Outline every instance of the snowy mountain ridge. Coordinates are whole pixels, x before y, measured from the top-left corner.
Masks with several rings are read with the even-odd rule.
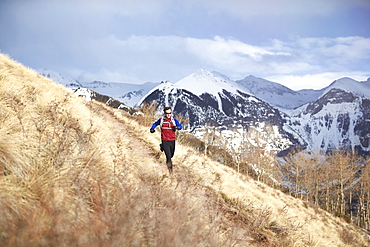
[[[303,90],[295,91],[278,83],[270,81],[250,75],[243,79],[236,82],[249,90],[251,94],[253,94],[257,97],[263,100],[280,109],[293,109],[303,105],[314,100],[322,94],[323,89],[319,90],[307,89]]]
[[[361,97],[368,98],[370,99],[370,80],[369,80],[365,82],[359,82],[355,80],[348,77],[338,79],[331,84],[324,90],[323,94],[325,94],[329,91],[334,88],[340,89],[345,91],[353,93]]]
[[[56,82],[65,86],[68,88],[78,89],[76,88],[84,88],[95,91],[100,94],[109,96],[131,107],[135,107],[142,97],[147,94],[150,90],[159,84],[159,83],[148,82],[143,84],[124,83],[114,82],[104,82],[100,81],[86,82],[80,82],[70,77],[61,75],[60,73],[47,69],[38,69],[37,72],[42,75],[51,79]]]
[[[340,147],[344,147],[364,153],[370,152],[370,106],[368,98],[370,89],[366,83],[356,81],[349,78],[338,79],[329,86],[320,90],[306,90],[294,91],[277,83],[250,76],[240,81],[234,82],[217,73],[201,70],[173,84],[163,84],[153,89],[144,97],[143,102],[157,101],[160,109],[167,105],[172,106],[174,111],[182,114],[190,118],[194,133],[198,136],[202,136],[203,126],[208,121],[225,130],[236,139],[241,138],[242,132],[235,132],[235,128],[249,131],[253,129],[258,130],[260,143],[276,143],[268,149],[283,151],[291,145],[302,145],[307,151],[320,150],[328,151]],[[271,127],[261,129],[261,125]],[[281,107],[287,102],[286,108]],[[293,111],[291,106],[297,106]],[[252,137],[249,142],[254,142]]]
[[[199,96],[205,93],[209,93],[213,95],[217,95],[217,93],[221,93],[223,89],[233,93],[237,93],[237,90],[242,91],[249,93],[249,91],[245,88],[221,74],[216,72],[210,72],[204,69],[201,69],[196,72],[180,80],[173,85],[178,88],[187,90]]]
[[[65,76],[57,72],[47,69],[43,68],[45,69],[38,69],[37,72],[42,75],[68,88],[78,87],[82,87],[81,83],[71,77],[67,76]]]
[[[298,138],[308,151],[321,150],[332,150],[341,147],[345,147],[363,154],[364,153],[370,154],[370,93],[369,80],[366,82],[359,82],[349,78],[342,78],[335,81],[325,89],[322,95],[317,99],[290,112],[287,123],[283,128]]]
[[[152,90],[143,98],[143,102],[150,102],[154,101],[158,103],[158,112],[165,106],[171,106],[175,112],[189,118],[192,132],[198,137],[202,137],[207,130],[203,127],[208,124],[219,130],[222,136],[228,137],[231,146],[241,144],[243,140],[251,145],[256,142],[256,134],[259,143],[263,144],[266,149],[277,153],[288,148],[292,145],[292,141],[288,135],[283,131],[283,119],[279,111],[266,102],[259,99],[254,95],[250,94],[243,86],[218,73],[215,73],[204,70],[200,70],[175,83],[163,83]],[[244,138],[244,133],[248,129],[252,136]]]
[[[340,78],[327,87],[320,90],[304,90],[294,91],[280,84],[252,76],[248,76],[242,80],[234,81],[222,74],[202,69],[174,83],[166,81],[161,83],[147,83],[142,85],[123,83],[108,83],[102,82],[80,83],[66,78],[65,85],[86,87],[101,94],[108,95],[130,106],[136,106],[144,102],[157,101],[159,113],[164,106],[172,106],[175,112],[180,113],[190,119],[190,125],[193,133],[200,137],[206,123],[224,130],[226,134],[240,140],[233,143],[240,143],[245,131],[252,131],[254,136],[248,140],[251,145],[258,137],[259,143],[266,143],[270,146],[269,150],[283,151],[293,145],[299,144],[309,151],[318,150],[330,150],[339,147],[345,147],[370,154],[370,79],[364,82],[359,82],[349,78]],[[59,82],[64,78],[57,74],[55,81]],[[48,77],[52,77],[52,73],[47,73]]]

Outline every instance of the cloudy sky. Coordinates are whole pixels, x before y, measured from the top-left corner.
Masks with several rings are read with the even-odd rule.
[[[275,81],[294,89],[311,88],[318,89],[326,86],[336,79],[347,76],[357,80],[365,80],[370,77],[370,0],[364,0],[111,0],[0,0],[0,51],[9,55],[14,59],[33,69],[47,68],[83,81],[99,80],[109,82],[123,82],[140,83],[165,80],[175,82],[200,69],[219,72],[234,80],[239,80],[251,75]]]

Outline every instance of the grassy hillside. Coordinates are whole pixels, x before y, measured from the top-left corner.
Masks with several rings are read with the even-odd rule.
[[[149,134],[149,120],[142,117],[135,118],[120,110],[114,109],[94,101],[88,102],[69,93],[65,88],[0,54],[0,246],[368,246],[368,242],[360,229],[302,201],[286,195],[218,163],[189,147],[178,143],[174,160],[174,174],[170,176],[164,163],[164,154],[158,151],[159,133]]]

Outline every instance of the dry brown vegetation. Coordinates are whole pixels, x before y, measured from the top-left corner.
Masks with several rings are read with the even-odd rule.
[[[87,102],[71,94],[64,88],[0,54],[0,246],[367,246],[368,242],[362,232],[354,226],[315,207],[311,207],[302,200],[296,199],[212,160],[202,153],[189,146],[178,143],[174,160],[174,175],[170,176],[164,163],[164,156],[158,149],[159,133],[149,134],[148,119],[143,126],[142,116],[133,117],[120,110],[111,108],[97,102]]]

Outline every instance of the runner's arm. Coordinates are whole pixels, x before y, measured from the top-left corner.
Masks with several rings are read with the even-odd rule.
[[[181,130],[182,128],[182,126],[176,118],[174,118],[175,123],[178,128],[176,129]]]
[[[159,119],[155,122],[154,122],[151,128],[151,129],[155,129],[159,124],[160,126],[160,123],[161,119]]]

